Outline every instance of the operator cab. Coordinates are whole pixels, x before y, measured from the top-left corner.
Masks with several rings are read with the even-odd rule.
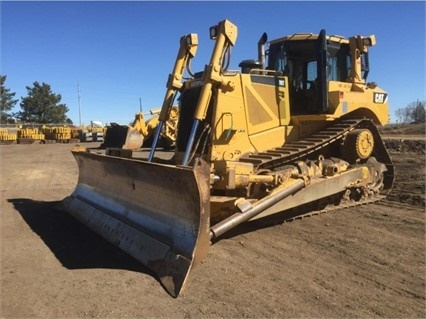
[[[324,29],[318,35],[312,34],[296,34],[271,41],[269,49],[267,53],[268,57],[266,68],[270,70],[274,70],[288,77],[290,99],[291,113],[295,115],[327,113],[328,109],[328,81],[350,82],[351,59],[349,41],[340,36],[326,36]],[[363,77],[366,78],[368,71],[368,60],[365,56],[363,60]]]

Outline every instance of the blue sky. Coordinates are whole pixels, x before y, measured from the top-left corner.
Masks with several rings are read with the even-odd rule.
[[[79,110],[77,82],[80,88],[80,107],[82,124],[88,124],[91,120],[129,124],[139,110],[141,100],[144,113],[161,106],[164,96],[167,78],[173,67],[179,45],[180,36],[190,33],[198,33],[199,43],[197,54],[192,63],[192,71],[201,71],[209,60],[214,43],[208,38],[208,28],[226,18],[238,26],[238,38],[231,57],[231,69],[237,69],[240,60],[257,58],[257,42],[263,32],[267,32],[269,40],[298,32],[318,33],[324,27],[328,34],[347,36],[375,34],[378,44],[370,49],[371,70],[368,79],[388,91],[391,108],[390,113],[392,121],[396,121],[395,110],[417,100],[425,101],[425,23],[426,1],[409,2],[385,1],[328,2],[248,1],[226,2],[216,1],[158,2],[135,1],[123,2],[107,1],[79,2],[55,1],[39,2],[1,1],[1,57],[0,74],[8,76],[5,84],[19,100],[27,95],[26,85],[32,87],[35,81],[49,83],[53,92],[62,96],[62,101],[70,110],[66,115],[79,125]],[[19,101],[13,111],[20,111]]]

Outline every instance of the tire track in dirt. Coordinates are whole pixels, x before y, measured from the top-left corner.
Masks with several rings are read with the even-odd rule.
[[[211,246],[207,257],[190,274],[186,288],[181,297],[174,299],[167,294],[154,277],[131,259],[93,234],[66,215],[54,210],[51,205],[73,192],[77,177],[77,166],[70,152],[72,145],[12,145],[1,148],[1,188],[2,192],[0,233],[1,257],[1,317],[109,318],[148,317],[198,318],[249,317],[253,318],[336,317],[426,317],[425,304],[425,212],[422,206],[406,205],[388,201],[331,212],[288,223],[266,226],[256,222],[243,225]],[[424,155],[418,156],[395,154],[396,173],[416,179],[412,189],[405,184],[403,191],[418,196],[418,185],[424,185]],[[32,181],[24,179],[34,167],[41,171],[34,173]],[[397,196],[399,191],[397,184],[394,190]],[[21,197],[28,201],[17,202]],[[401,176],[396,181],[405,181]]]

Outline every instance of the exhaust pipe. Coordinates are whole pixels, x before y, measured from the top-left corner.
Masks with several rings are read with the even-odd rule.
[[[266,61],[265,46],[265,45],[267,41],[267,34],[268,33],[264,32],[258,42],[258,60],[259,62],[260,60],[262,69],[265,68]]]

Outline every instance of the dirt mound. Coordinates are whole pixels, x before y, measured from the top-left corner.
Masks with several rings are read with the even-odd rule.
[[[390,155],[395,167],[394,176],[394,185],[392,190],[387,196],[388,200],[416,206],[425,207],[425,165],[426,161],[425,152],[426,136],[425,127],[425,123],[417,124],[392,124],[377,128],[383,138],[385,146]]]
[[[399,139],[384,139],[384,142],[385,146],[389,153],[414,154],[425,154],[425,140]]]
[[[383,126],[378,127],[380,133],[384,135],[421,135],[425,136],[426,134],[426,127],[425,123],[419,123],[415,124],[390,124]]]
[[[393,189],[391,191],[387,196],[389,200],[416,206],[425,207],[425,185],[426,181],[425,176],[425,165],[426,161],[425,152],[425,139],[384,139],[384,143],[390,155],[395,167],[394,176],[395,176]]]

